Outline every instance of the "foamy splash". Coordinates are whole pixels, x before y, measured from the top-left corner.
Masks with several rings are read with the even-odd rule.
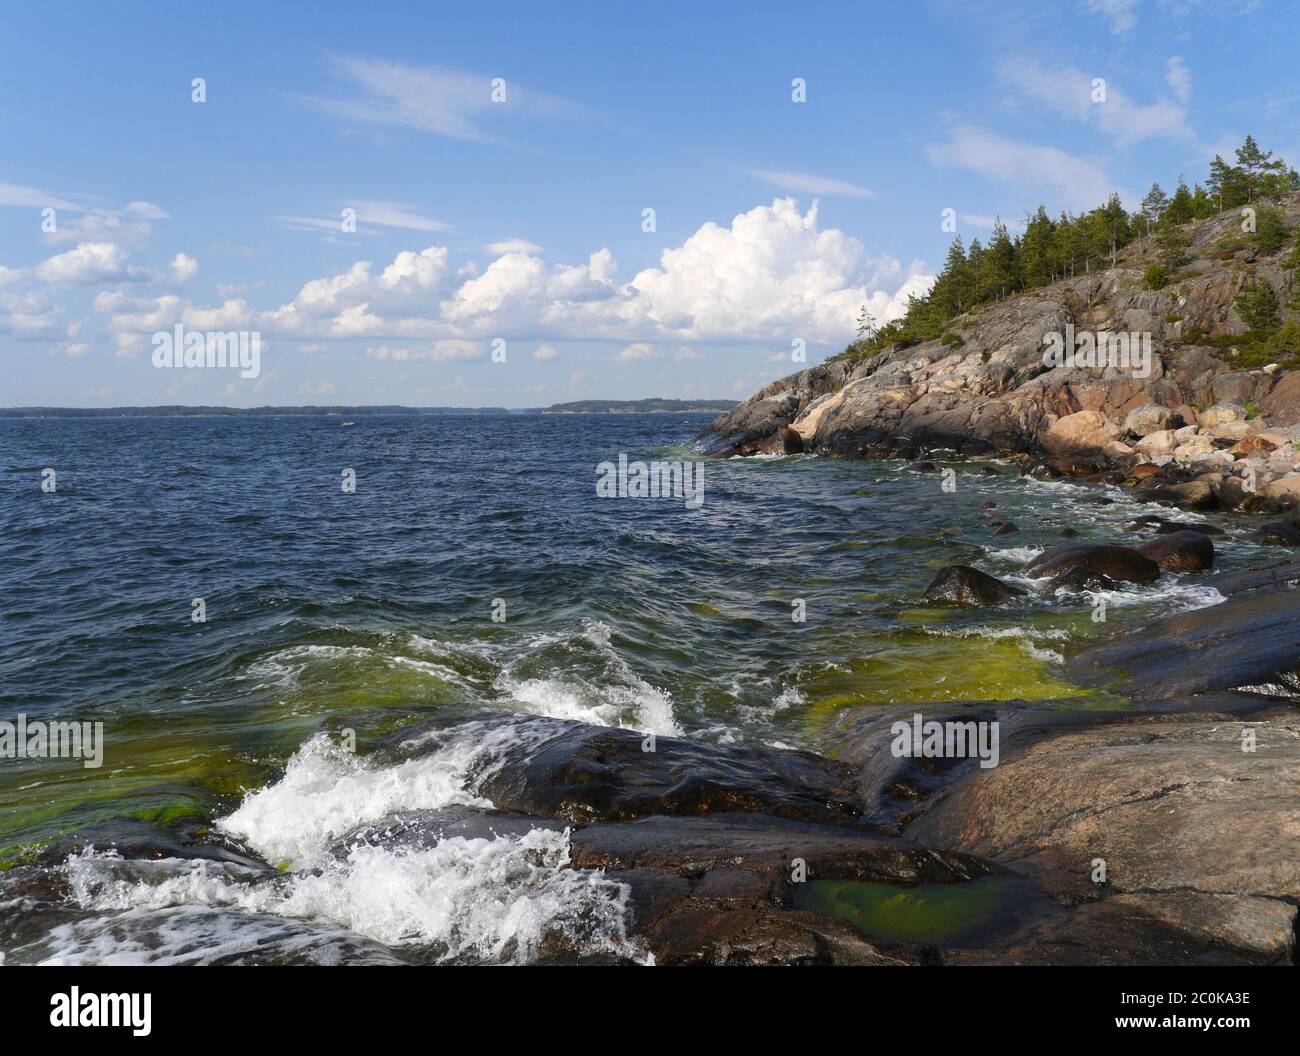
[[[501,749],[534,735],[518,725],[475,722],[410,740],[407,748],[435,747],[429,753],[391,765],[372,764],[317,734],[293,755],[281,780],[247,795],[239,808],[216,823],[219,829],[283,870],[278,874],[225,862],[178,859],[140,862],[89,848],[64,863],[74,903],[86,911],[129,915],[136,923],[176,929],[184,922],[178,911],[206,910],[188,924],[239,931],[239,920],[219,925],[211,910],[240,915],[253,931],[266,931],[265,918],[282,918],[341,928],[389,948],[418,947],[437,962],[529,963],[548,945],[564,951],[646,960],[626,934],[627,886],[606,878],[603,871],[571,869],[568,832],[536,827],[520,835],[439,838],[430,846],[404,846],[390,841],[383,823],[403,813],[463,806],[491,810],[492,802],[473,793],[471,775],[490,773]],[[107,920],[69,925],[53,962],[72,964],[93,956],[112,929]],[[139,959],[148,944],[128,943],[118,952]],[[158,945],[174,952],[185,944],[178,940]],[[364,837],[347,837],[362,828]]]

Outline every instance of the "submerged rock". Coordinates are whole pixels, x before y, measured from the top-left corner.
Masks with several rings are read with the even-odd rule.
[[[924,592],[925,599],[932,602],[968,606],[980,606],[997,604],[1025,594],[1025,589],[1004,582],[970,566],[952,565],[939,571]]]
[[[1120,582],[1149,583],[1159,578],[1160,569],[1157,563],[1132,548],[1105,544],[1075,544],[1050,549],[1032,561],[1025,571],[1032,578],[1053,577],[1076,566]]]
[[[1066,590],[1074,592],[1111,590],[1117,589],[1118,584],[1107,576],[1094,572],[1081,565],[1076,565],[1057,575],[1048,583],[1051,591]]]

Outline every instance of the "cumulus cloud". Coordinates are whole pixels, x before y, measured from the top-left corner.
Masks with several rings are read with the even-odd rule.
[[[439,362],[482,359],[485,353],[484,345],[480,342],[450,339],[434,342],[428,346],[396,347],[385,345],[366,348],[366,356],[377,360],[400,362],[423,360]]]
[[[540,361],[549,361],[553,360],[557,357],[557,353],[556,349],[549,345],[541,343],[533,353],[533,359]]]
[[[542,247],[523,239],[511,239],[488,244],[484,248],[494,255],[503,255],[509,253],[524,253],[539,254],[543,252]]]
[[[35,267],[36,277],[51,284],[87,285],[98,283],[134,282],[147,280],[149,276],[145,270],[128,265],[127,254],[117,245],[110,242],[81,243],[72,250],[53,256]]]
[[[256,312],[243,300],[228,300],[217,309],[178,305],[166,297],[132,307],[119,295],[104,293],[96,300],[97,311],[114,313],[110,328],[119,334],[176,315],[195,327],[249,329],[304,339],[369,337],[371,358],[391,360],[477,358],[488,339],[620,341],[624,348],[701,342],[764,343],[802,338],[812,343],[841,343],[852,333],[856,314],[864,302],[882,323],[903,314],[909,293],[924,293],[934,279],[919,263],[906,268],[897,259],[869,256],[862,244],[839,229],[819,227],[816,202],[802,212],[792,198],[779,198],[734,217],[728,225],[705,223],[681,245],[665,250],[656,264],[621,282],[617,262],[607,247],[596,250],[580,265],[546,261],[535,248],[510,244],[484,268],[450,268],[446,247],[401,251],[378,274],[370,261],[359,261],[339,272],[307,281],[290,303]]]
[[[199,268],[197,260],[183,253],[177,253],[169,265],[172,280],[179,285],[189,281],[198,273]]]

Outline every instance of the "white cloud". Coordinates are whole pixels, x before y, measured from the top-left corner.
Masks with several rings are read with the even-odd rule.
[[[139,247],[148,244],[152,229],[150,221],[170,219],[169,214],[153,203],[138,201],[117,209],[100,206],[86,195],[65,195],[23,185],[0,183],[0,206],[37,210],[53,209],[54,230],[47,230],[45,226],[46,217],[42,214],[40,231],[42,239],[50,245],[76,242],[109,243],[126,246]]]
[[[0,183],[0,206],[42,210],[46,208],[62,209],[77,212],[83,211],[86,207],[68,198],[48,191],[16,184]]]
[[[1189,125],[1185,108],[1171,99],[1161,98],[1150,104],[1140,104],[1131,99],[1111,81],[1107,79],[1104,101],[1093,101],[1093,75],[1070,66],[1060,65],[1043,66],[1021,57],[1000,64],[998,76],[1023,96],[1046,106],[1059,116],[1096,126],[1098,130],[1123,147],[1148,139],[1165,138],[1190,142],[1195,138]],[[1190,95],[1191,74],[1182,66],[1180,83]]]
[[[178,284],[183,284],[191,280],[198,273],[199,267],[197,260],[183,253],[177,253],[169,265],[172,281]]]
[[[88,353],[90,349],[90,345],[86,343],[69,343],[64,350],[64,354],[71,358],[76,358],[81,357]]]
[[[549,361],[553,360],[557,357],[557,353],[556,349],[549,345],[541,343],[533,353],[533,359],[540,361]]]
[[[862,198],[876,198],[876,194],[869,189],[836,179],[823,177],[811,174],[759,169],[761,170],[748,170],[749,174],[783,190],[811,194],[839,195]]]
[[[1037,193],[1047,190],[1054,200],[1062,200],[1071,208],[1090,209],[1101,205],[1116,187],[1105,170],[1094,162],[1073,156],[1058,148],[1035,145],[1009,139],[998,134],[972,128],[956,129],[948,143],[927,147],[927,154],[933,163],[940,167],[960,168],[978,173],[1000,184]]]
[[[1176,55],[1170,58],[1167,63],[1166,74],[1166,81],[1177,99],[1185,105],[1190,103],[1193,92],[1193,80],[1192,73],[1185,64],[1181,56]]]
[[[616,358],[621,361],[635,361],[653,358],[657,358],[656,350],[653,345],[646,343],[635,343],[625,347],[618,353]]]
[[[299,387],[299,392],[305,395],[314,396],[324,396],[334,392],[336,387],[333,381],[326,379],[319,380],[305,380]]]
[[[366,348],[366,356],[377,360],[400,362],[423,360],[442,362],[461,360],[476,360],[484,357],[485,349],[481,342],[450,339],[434,342],[428,346],[405,347],[393,347],[385,345]]]
[[[243,300],[228,300],[215,309],[190,306],[168,297],[130,304],[119,294],[101,293],[95,309],[112,314],[110,330],[119,335],[119,352],[132,354],[122,334],[163,329],[178,318],[201,329],[257,329],[266,334],[304,339],[369,338],[371,358],[393,360],[479,358],[485,340],[617,340],[625,347],[722,342],[787,343],[796,336],[812,343],[841,343],[853,333],[855,317],[864,302],[881,323],[901,316],[909,293],[923,293],[934,279],[919,262],[907,267],[892,257],[870,257],[860,242],[836,228],[819,228],[817,203],[802,212],[792,198],[779,198],[734,217],[727,226],[706,222],[680,246],[665,250],[656,266],[645,268],[624,283],[616,279],[617,263],[607,247],[590,254],[585,264],[551,263],[514,245],[483,268],[450,268],[446,247],[402,251],[377,275],[370,261],[358,261],[342,271],[306,282],[292,302],[267,310],[254,310]]]
[[[358,201],[344,208],[354,210],[348,217],[355,221],[355,232],[344,229],[345,210],[341,209],[337,217],[310,217],[284,215],[273,218],[289,229],[303,231],[323,231],[335,235],[356,233],[360,235],[375,234],[371,227],[380,227],[429,232],[445,231],[450,225],[418,212],[414,207],[400,203],[376,201]]]
[[[134,268],[128,264],[126,254],[115,244],[107,242],[81,243],[74,249],[47,259],[36,267],[35,274],[40,280],[53,284],[87,285],[97,283],[143,281],[149,277],[143,269]]]
[[[542,247],[523,239],[511,239],[488,244],[484,248],[489,252],[496,256],[513,253],[539,254],[543,252]]]
[[[1108,21],[1111,31],[1117,35],[1125,35],[1135,27],[1137,22],[1137,13],[1141,0],[1086,0],[1086,9],[1091,13],[1100,15]]]
[[[493,102],[493,76],[446,68],[425,68],[360,57],[342,57],[334,60],[335,69],[360,92],[355,98],[335,99],[308,97],[306,102],[345,120],[370,125],[406,127],[465,140],[492,140],[478,125],[485,116],[515,112],[547,116],[577,116],[585,109],[563,100],[537,93],[505,77],[505,101]]]
[[[434,232],[447,229],[449,225],[441,221],[417,212],[414,207],[398,203],[375,201],[361,201],[355,206],[359,222],[394,228],[419,231]]]

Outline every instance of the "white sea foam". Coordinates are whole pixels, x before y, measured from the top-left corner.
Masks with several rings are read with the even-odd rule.
[[[626,935],[625,916],[629,889],[596,871],[569,869],[568,833],[536,828],[521,836],[446,839],[429,848],[392,848],[362,842],[317,869],[270,878],[228,863],[174,859],[146,862],[122,860],[115,852],[88,851],[70,857],[65,866],[76,903],[88,911],[154,911],[184,907],[202,907],[320,922],[341,927],[390,947],[429,946],[438,960],[528,963],[547,938],[562,938],[583,951],[638,956]]]
[[[280,917],[339,927],[391,947],[419,945],[441,960],[524,963],[534,958],[544,940],[562,940],[579,950],[642,957],[626,935],[625,917],[629,890],[597,870],[570,869],[568,833],[538,827],[520,835],[443,838],[428,846],[389,845],[386,832],[373,832],[343,848],[339,838],[368,823],[378,823],[399,812],[462,806],[492,808],[471,786],[502,764],[503,749],[553,734],[545,724],[474,722],[413,737],[402,745],[423,754],[385,766],[342,749],[323,735],[314,736],[292,757],[281,780],[251,794],[216,826],[287,871],[277,874],[224,862],[198,860],[126,861],[112,851],[70,855],[65,864],[74,903],[87,911],[136,914],[200,908],[256,917]],[[54,959],[73,963],[102,954],[111,929],[83,921],[68,926]],[[146,956],[147,944],[110,945],[124,963]],[[185,945],[180,935],[162,944],[173,957]],[[211,914],[197,918],[202,930],[222,926]],[[180,920],[162,916],[157,926],[180,927]],[[153,918],[139,919],[139,927],[154,927]]]
[[[675,718],[671,697],[636,674],[612,644],[613,628],[599,620],[585,619],[576,635],[571,632],[546,633],[533,636],[528,652],[507,664],[497,679],[497,689],[514,704],[534,714],[656,733],[663,736],[680,736],[682,731]],[[584,645],[596,652],[601,670],[598,682],[571,673],[560,677],[518,677],[518,669],[539,650],[555,646],[568,646],[574,644]]]
[[[491,803],[465,790],[467,768],[486,747],[482,744],[456,738],[444,749],[388,767],[374,766],[366,759],[340,747],[319,733],[299,749],[289,762],[282,780],[246,796],[240,807],[217,823],[220,830],[240,839],[270,862],[286,862],[298,869],[319,864],[328,851],[329,842],[368,821],[375,821],[398,810],[435,809],[452,805],[470,805],[491,808]]]

